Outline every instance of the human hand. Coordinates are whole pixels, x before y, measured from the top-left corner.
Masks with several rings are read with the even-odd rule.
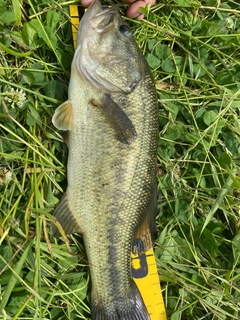
[[[139,7],[145,7],[149,2],[151,7],[153,5],[154,5],[156,0],[136,0],[138,1],[132,0],[123,0],[124,3],[130,4],[130,5],[127,11],[127,15],[129,18],[133,18],[137,17],[139,20],[143,19],[143,14],[139,11]],[[82,0],[82,5],[85,7],[89,7],[93,0]]]
[[[140,20],[142,20],[144,16],[139,10],[139,7],[145,7],[149,2],[151,7],[153,5],[154,5],[156,1],[157,0],[123,0],[124,4],[125,3],[131,4],[130,5],[127,11],[127,16],[130,18],[136,18],[136,17]]]

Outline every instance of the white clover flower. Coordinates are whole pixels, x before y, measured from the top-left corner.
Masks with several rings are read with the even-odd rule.
[[[8,183],[7,182],[11,180],[12,176],[12,172],[6,169],[6,167],[0,167],[0,185],[4,185]]]
[[[11,103],[11,107],[14,108],[15,106],[15,105],[20,108],[24,108],[23,107],[27,101],[26,97],[26,93],[21,89],[20,90],[18,89],[11,88],[11,90],[9,91],[4,92],[3,95],[5,96],[4,99],[6,101],[10,103]]]
[[[233,29],[234,25],[234,22],[232,18],[228,17],[225,22],[226,22],[226,28],[231,29]]]

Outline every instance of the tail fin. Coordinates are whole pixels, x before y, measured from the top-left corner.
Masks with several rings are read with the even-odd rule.
[[[134,281],[132,279],[132,289],[130,293],[125,295],[121,297],[116,297],[114,301],[112,296],[110,298],[110,302],[106,305],[102,302],[100,297],[95,297],[92,291],[92,320],[151,320],[147,310],[140,293]]]

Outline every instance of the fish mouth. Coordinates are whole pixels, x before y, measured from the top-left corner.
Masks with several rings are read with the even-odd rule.
[[[113,6],[109,8],[105,7],[102,7],[101,2],[100,0],[93,0],[93,1],[85,13],[83,18],[82,21],[85,20],[89,20],[99,17],[106,15],[117,13],[117,11],[118,11],[116,6]]]
[[[92,14],[91,14],[93,17],[94,13],[98,14],[98,13],[100,14],[104,12],[107,13],[112,11],[116,12],[117,10],[116,6],[115,5],[111,7],[107,8],[106,6],[102,7],[101,2],[100,0],[93,0],[87,11],[93,11],[95,12]]]
[[[113,27],[113,23],[114,17],[118,12],[117,7],[115,6],[108,8],[103,8],[99,0],[94,0],[93,4],[91,6],[88,10],[93,6],[94,13],[91,15],[90,22],[90,27],[99,33],[107,32],[108,31]]]
[[[84,34],[89,34],[90,30],[93,29],[98,32],[101,33],[109,31],[112,28],[113,24],[114,15],[118,13],[117,7],[115,6],[114,6],[110,8],[103,8],[100,0],[93,0],[92,4],[90,6],[85,13],[80,23],[77,38],[77,46],[81,43],[81,39]]]

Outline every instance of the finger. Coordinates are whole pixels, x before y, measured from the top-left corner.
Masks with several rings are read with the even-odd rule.
[[[131,4],[127,11],[127,15],[129,18],[133,18],[138,17],[139,20],[143,19],[143,14],[139,11],[139,7],[145,7],[149,2],[151,7],[153,5],[155,4],[155,0],[139,0]],[[128,1],[132,1],[130,0],[125,0]]]
[[[81,2],[84,7],[89,7],[90,5],[93,1],[94,0],[82,0]]]
[[[137,0],[122,0],[123,3],[131,4],[132,3],[136,1]]]

